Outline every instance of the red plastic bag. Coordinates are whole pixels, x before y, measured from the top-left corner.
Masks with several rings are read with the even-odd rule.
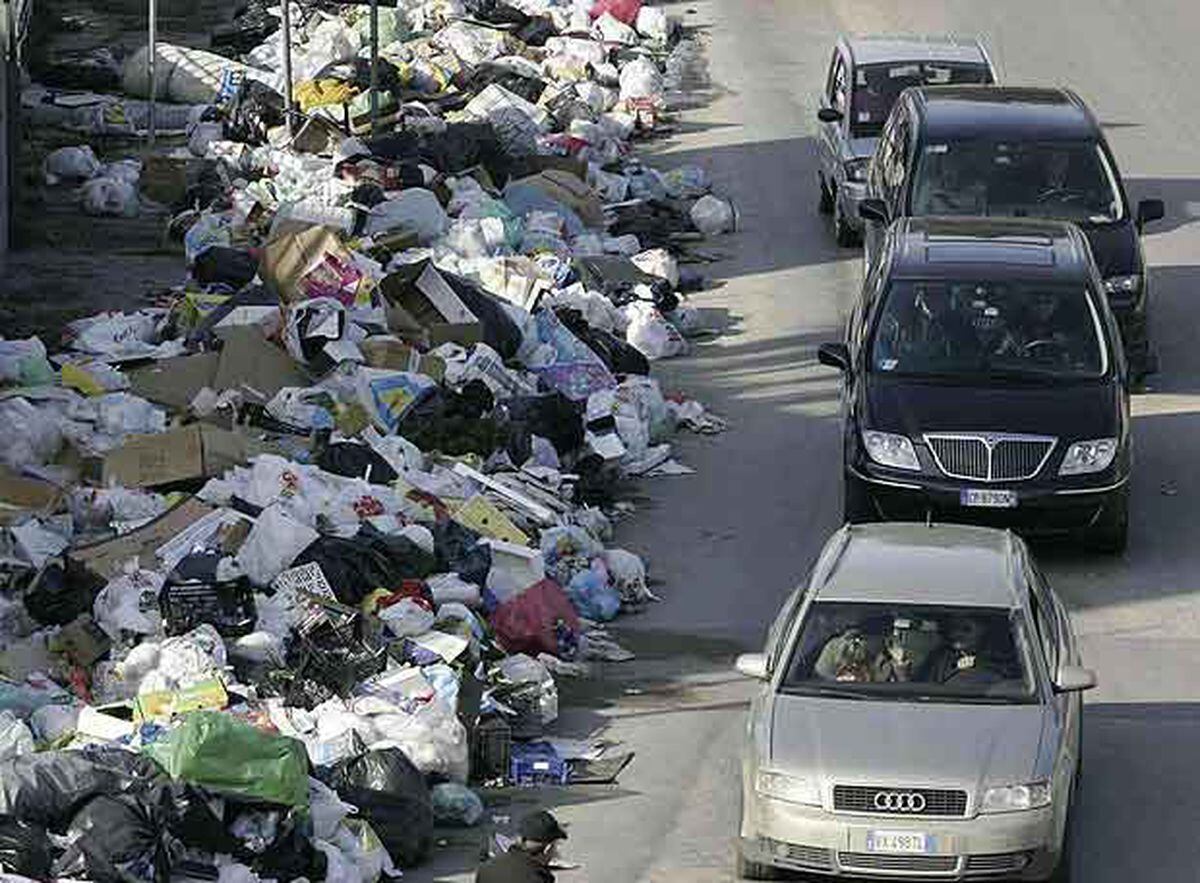
[[[556,627],[561,620],[573,634],[578,635],[579,621],[573,605],[557,583],[550,579],[545,579],[528,587],[519,594],[500,605],[492,614],[491,623],[499,642],[508,653],[525,653],[535,656],[542,651],[556,656],[559,651]]]
[[[600,18],[606,11],[615,18],[628,25],[633,26],[643,5],[642,0],[596,0],[590,12],[591,19]]]

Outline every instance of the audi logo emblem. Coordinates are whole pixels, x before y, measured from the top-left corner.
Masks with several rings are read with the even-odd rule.
[[[876,810],[901,813],[922,813],[926,807],[926,798],[918,792],[895,792],[879,791],[874,798],[874,806]]]

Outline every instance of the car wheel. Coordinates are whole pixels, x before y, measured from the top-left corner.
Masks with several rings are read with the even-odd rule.
[[[842,513],[844,523],[865,523],[878,521],[878,514],[870,497],[861,481],[846,476],[844,480]]]
[[[822,174],[818,173],[818,180],[820,193],[818,207],[819,213],[828,215],[833,211],[834,203],[833,195]]]
[[[1127,550],[1129,521],[1128,506],[1128,488],[1127,485],[1106,509],[1099,523],[1089,529],[1085,541],[1089,549],[1106,554],[1119,555]]]
[[[746,858],[739,849],[737,856],[737,874],[740,879],[751,880],[773,880],[777,879],[776,869],[772,866],[752,861]]]
[[[859,242],[858,234],[853,228],[845,216],[841,200],[835,195],[833,200],[834,230],[836,243],[842,247],[852,247]]]

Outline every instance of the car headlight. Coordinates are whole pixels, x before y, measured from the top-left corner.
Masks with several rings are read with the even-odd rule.
[[[1111,295],[1127,295],[1136,293],[1141,288],[1141,276],[1137,274],[1104,278],[1103,283],[1106,294]]]
[[[1092,473],[1104,470],[1111,464],[1118,450],[1118,440],[1114,438],[1093,439],[1072,444],[1065,455],[1059,471],[1059,475],[1075,475]]]
[[[862,435],[863,443],[871,459],[882,465],[905,470],[920,471],[921,467],[911,440],[902,435],[873,431],[864,431]]]
[[[988,788],[984,795],[980,811],[987,813],[994,813],[1030,810],[1048,806],[1051,802],[1051,790],[1050,783],[1045,781]]]
[[[844,163],[845,174],[848,181],[856,183],[865,183],[869,164],[869,158],[855,158]]]
[[[764,796],[788,802],[813,806],[821,806],[821,800],[819,788],[814,782],[771,771],[758,771],[755,786],[757,792]]]

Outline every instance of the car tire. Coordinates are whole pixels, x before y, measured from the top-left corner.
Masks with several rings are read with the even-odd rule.
[[[1089,549],[1108,555],[1120,555],[1126,551],[1128,542],[1129,515],[1128,511],[1129,497],[1127,485],[1112,502],[1106,506],[1099,523],[1089,529],[1084,542]]]
[[[844,478],[842,509],[844,523],[868,523],[880,520],[878,514],[872,501],[861,481],[848,476]]]
[[[823,175],[818,172],[819,193],[818,210],[820,214],[827,215],[833,212],[834,205],[834,201],[832,192]]]
[[[748,880],[773,880],[778,879],[777,870],[772,866],[752,861],[746,858],[739,849],[737,855],[736,871],[739,879]]]
[[[841,201],[835,193],[833,200],[833,224],[836,243],[842,247],[852,247],[859,243],[859,234],[853,228],[844,214]]]

